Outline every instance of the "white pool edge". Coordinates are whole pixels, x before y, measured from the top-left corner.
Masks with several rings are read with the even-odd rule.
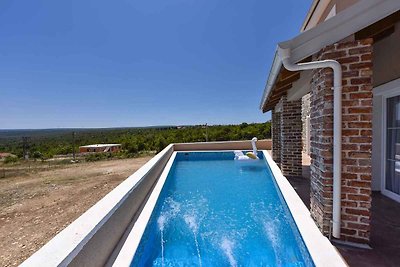
[[[281,193],[289,209],[305,245],[316,267],[331,267],[348,266],[338,251],[330,242],[319,230],[311,216],[310,212],[289,182],[283,174],[278,166],[266,150],[262,150],[265,159],[275,179]],[[167,163],[143,210],[132,229],[112,266],[130,266],[148,222],[153,211],[159,196],[164,185],[176,156],[177,152],[185,153],[196,152],[226,152],[231,150],[206,151],[174,151]]]
[[[107,221],[124,202],[130,194],[156,165],[157,163],[173,149],[173,144],[170,144],[162,151],[152,158],[139,169],[111,191],[63,230],[21,264],[20,266],[41,266],[45,267],[49,266],[68,266],[71,262],[81,250],[102,227]]]
[[[278,166],[267,151],[263,150],[264,157],[267,162],[285,201],[289,209],[307,249],[316,267],[324,266],[331,267],[348,266],[338,251],[331,243],[328,238],[321,233],[311,216],[310,212],[298,195],[287,179],[282,173]]]
[[[138,247],[140,243],[142,237],[150,218],[163,187],[167,178],[176,156],[177,152],[173,152],[164,169],[158,181],[146,203],[142,211],[130,232],[119,253],[112,265],[113,266],[129,266],[131,263]]]

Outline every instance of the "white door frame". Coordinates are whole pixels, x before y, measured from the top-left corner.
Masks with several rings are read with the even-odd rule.
[[[392,192],[386,189],[386,149],[387,145],[386,141],[387,137],[387,99],[393,97],[400,95],[400,79],[398,79],[382,85],[378,87],[374,88],[374,95],[381,96],[382,98],[382,108],[381,117],[382,121],[381,134],[382,150],[381,159],[381,193],[386,196],[400,203],[400,195]]]

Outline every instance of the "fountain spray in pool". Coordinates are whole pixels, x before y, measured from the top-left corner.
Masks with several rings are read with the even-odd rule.
[[[165,215],[161,215],[158,219],[157,221],[159,229],[160,229],[160,233],[161,239],[160,237],[161,247],[161,252],[162,266],[164,266],[164,238],[163,233],[166,219]]]
[[[165,242],[164,237],[164,230],[170,219],[174,218],[178,213],[180,210],[180,203],[175,201],[171,198],[167,198],[164,203],[163,206],[162,211],[157,221],[158,227],[160,231],[160,235],[161,251],[162,266],[165,266],[164,259],[164,246]]]
[[[277,263],[281,264],[279,254],[280,253],[279,246],[279,229],[277,229],[274,223],[270,221],[264,221],[263,224],[264,231],[268,239],[271,243],[271,244],[275,257]]]
[[[227,257],[231,267],[237,267],[237,262],[233,255],[233,251],[234,243],[233,241],[228,239],[229,238],[224,237],[221,242],[220,246],[224,253],[226,257]]]
[[[184,219],[186,223],[193,233],[194,237],[195,244],[199,261],[199,266],[202,266],[201,256],[198,242],[197,238],[198,228],[199,227],[197,222],[195,216],[186,214],[184,215]]]
[[[251,215],[252,219],[262,225],[264,234],[273,252],[275,259],[276,263],[280,265],[281,263],[281,255],[280,251],[281,251],[279,240],[280,233],[280,229],[275,225],[279,225],[279,220],[275,218],[275,214],[279,212],[278,208],[271,205],[266,205],[263,201],[258,203],[251,203]]]

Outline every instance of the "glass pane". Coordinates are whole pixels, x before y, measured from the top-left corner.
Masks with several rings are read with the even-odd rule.
[[[386,157],[387,159],[396,160],[400,160],[400,129],[387,129],[387,142]]]
[[[400,194],[400,96],[398,96],[387,99],[387,122],[386,159],[386,170],[385,185],[386,189],[393,192],[393,193]]]
[[[393,193],[400,194],[400,161],[395,161],[387,160],[386,171],[386,189],[392,191]]]
[[[390,128],[396,127],[400,127],[400,96],[395,96],[397,97],[394,97],[387,99],[387,127]]]

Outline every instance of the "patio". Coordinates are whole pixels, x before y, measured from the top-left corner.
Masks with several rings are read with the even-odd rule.
[[[373,249],[361,249],[340,245],[335,245],[350,266],[395,266],[399,266],[400,262],[400,212],[400,204],[390,199],[378,192],[373,192],[372,197],[372,212],[370,245]],[[288,179],[308,208],[310,205],[310,182],[309,178],[310,172],[310,161],[308,156],[303,155],[303,178],[290,178]]]

